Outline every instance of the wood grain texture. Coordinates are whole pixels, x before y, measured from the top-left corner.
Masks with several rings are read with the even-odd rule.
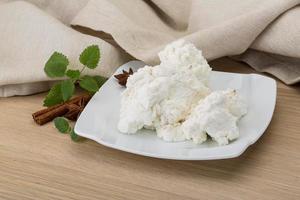
[[[41,108],[42,100],[45,94],[22,97],[0,98],[0,199],[15,200],[39,199],[48,200],[65,199],[70,200],[81,199],[118,199],[122,200],[131,199],[150,200],[157,199],[263,199],[300,199],[300,85],[291,87],[278,82],[278,90],[277,103],[273,119],[269,127],[261,139],[238,158],[214,161],[184,161],[164,160],[139,156],[107,148],[89,140],[79,143],[72,142],[68,136],[57,132],[51,123],[41,127],[35,124],[31,117],[31,113]],[[227,59],[221,59],[211,63],[216,70],[250,73],[254,73],[252,69],[243,64],[237,63]]]

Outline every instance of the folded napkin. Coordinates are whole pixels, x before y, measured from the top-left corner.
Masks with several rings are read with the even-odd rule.
[[[110,34],[120,46],[136,58],[152,64],[158,62],[157,53],[168,43],[180,37],[192,42],[203,51],[205,57],[209,60],[225,56],[242,55],[234,58],[249,64],[259,71],[269,72],[288,84],[292,84],[300,81],[300,61],[296,59],[300,57],[300,5],[300,0],[199,0],[128,0],[124,1],[116,0],[90,0],[84,8],[80,10],[71,23],[78,26],[90,28],[97,31],[103,31]]]
[[[0,4],[0,36],[1,40],[0,49],[0,96],[4,97],[16,95],[26,95],[48,90],[53,83],[53,79],[50,80],[45,74],[43,69],[46,62],[54,51],[58,51],[64,53],[69,59],[71,68],[76,69],[82,68],[78,58],[83,49],[87,46],[93,44],[98,44],[101,50],[101,60],[99,66],[94,70],[86,69],[85,74],[100,74],[104,76],[108,76],[120,65],[128,60],[123,52],[101,39],[80,33],[72,29],[53,17],[44,12],[34,5],[20,1]]]
[[[166,44],[180,38],[193,42],[198,48],[202,49],[204,56],[209,60],[225,56],[230,56],[234,59],[248,63],[257,70],[273,74],[287,84],[292,84],[300,81],[300,0],[249,0],[245,1],[235,0],[184,0],[79,0],[75,1],[67,0],[56,1],[46,0],[15,1],[8,0],[0,2],[0,96],[25,95],[47,90],[54,81],[44,75],[43,66],[53,51],[59,51],[67,55],[73,68],[80,66],[78,55],[87,45],[98,44],[101,49],[101,61],[96,71],[86,71],[109,77],[116,67],[127,61],[131,56],[150,64],[154,64],[158,62],[157,52],[161,50]]]

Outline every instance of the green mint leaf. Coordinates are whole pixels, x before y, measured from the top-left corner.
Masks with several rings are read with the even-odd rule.
[[[55,105],[63,102],[63,99],[61,91],[61,84],[55,84],[50,90],[46,97],[44,101],[44,106],[48,106],[47,107]]]
[[[97,82],[93,77],[89,76],[84,76],[80,81],[79,83],[80,87],[90,92],[94,93],[98,91],[99,87]]]
[[[78,70],[74,70],[68,69],[70,70],[67,70],[66,74],[69,78],[74,79],[78,79],[80,76],[80,71]]]
[[[47,75],[52,78],[55,77],[63,77],[65,74],[65,72],[69,63],[69,62],[66,56],[61,53],[55,52],[54,52],[48,60],[45,65],[44,70]]]
[[[64,80],[61,84],[61,92],[63,100],[65,101],[69,100],[72,96],[74,92],[75,88],[74,83],[70,80]]]
[[[92,45],[90,46],[89,46],[85,49],[84,50],[81,54],[79,59],[82,64],[91,69],[92,69],[96,68],[99,62],[100,58],[100,50],[98,46],[99,45]]]
[[[71,139],[75,142],[78,142],[79,141],[81,137],[75,133],[74,129],[72,129],[70,133],[70,135]]]
[[[55,127],[57,128],[60,133],[67,133],[70,129],[69,123],[65,118],[61,117],[56,117],[54,120]]]
[[[93,77],[97,83],[99,88],[107,81],[107,78],[100,76],[93,76]]]

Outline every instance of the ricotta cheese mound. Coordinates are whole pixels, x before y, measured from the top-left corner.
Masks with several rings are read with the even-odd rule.
[[[164,50],[159,53],[161,63],[155,67],[147,66],[141,68],[128,78],[126,88],[121,97],[120,119],[118,124],[118,128],[122,133],[133,134],[143,128],[156,130],[157,136],[167,141],[177,141],[192,140],[197,143],[205,142],[208,134],[220,144],[226,144],[225,139],[232,140],[238,136],[238,129],[236,125],[237,120],[246,113],[246,107],[240,103],[240,99],[235,92],[230,92],[222,91],[221,93],[211,92],[207,85],[211,73],[211,69],[201,51],[196,48],[193,44],[187,43],[183,40],[178,40],[166,46]],[[210,115],[206,124],[200,123],[198,119],[203,120],[204,109],[200,107],[208,107],[212,100],[222,102],[211,104],[211,110],[205,110]],[[216,119],[225,124],[214,129],[214,123],[208,121]],[[215,116],[214,112],[220,112],[225,111],[220,114]],[[225,123],[230,120],[230,125]],[[232,129],[228,128],[232,125]],[[218,107],[214,108],[216,104]],[[218,119],[222,117],[225,119]]]
[[[200,100],[198,104],[194,109],[190,116],[187,117],[186,121],[183,122],[182,126],[182,130],[184,134],[187,139],[191,139],[197,143],[205,142],[206,138],[206,134],[207,134],[220,145],[225,145],[229,143],[229,141],[233,140],[239,137],[239,131],[237,123],[240,118],[247,113],[247,107],[244,101],[237,94],[235,90],[229,89],[224,91],[217,91],[213,92],[202,100]]]

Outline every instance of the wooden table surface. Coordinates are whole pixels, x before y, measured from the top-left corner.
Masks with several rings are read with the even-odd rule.
[[[300,199],[300,85],[291,87],[278,82],[278,92],[276,109],[271,124],[261,139],[238,158],[224,160],[206,161],[186,161],[164,160],[139,156],[108,148],[89,140],[79,143],[73,143],[67,135],[59,134],[51,123],[41,127],[34,124],[31,118],[31,113],[41,108],[41,104],[44,94],[22,97],[0,98],[0,199],[18,200],[35,199],[79,199],[118,199],[122,200],[129,199],[163,199],[265,199]],[[226,59],[220,59],[211,64],[218,70],[251,73],[254,71],[245,65]]]

